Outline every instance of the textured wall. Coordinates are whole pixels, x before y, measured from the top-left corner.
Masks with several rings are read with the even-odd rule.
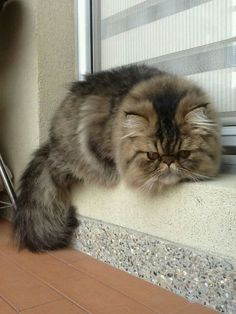
[[[38,71],[39,93],[40,121],[40,142],[44,141],[47,137],[49,124],[52,116],[55,111],[55,107],[57,107],[64,97],[71,81],[75,80],[75,52],[74,29],[74,0],[46,0],[42,1],[37,1],[38,39]]]

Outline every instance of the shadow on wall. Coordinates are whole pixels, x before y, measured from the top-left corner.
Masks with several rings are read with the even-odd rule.
[[[18,47],[21,40],[21,31],[23,23],[23,6],[21,2],[17,1],[8,1],[4,6],[0,16],[0,53],[1,57],[0,62],[1,71],[0,72],[0,76],[1,80],[6,75],[8,70],[12,67],[14,67],[14,64],[17,57]]]
[[[6,117],[6,107],[12,104],[7,103],[4,91],[6,82],[10,72],[14,67],[16,63],[19,58],[19,45],[21,41],[21,32],[24,19],[23,12],[24,12],[23,5],[20,1],[8,1],[4,4],[0,13],[0,138],[5,135],[6,129],[5,124],[7,120]],[[2,151],[2,144],[0,140],[0,151],[4,157],[4,151]]]
[[[0,0],[0,12],[2,10],[3,6],[7,0]]]

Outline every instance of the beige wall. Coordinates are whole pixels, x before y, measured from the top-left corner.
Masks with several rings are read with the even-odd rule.
[[[75,58],[74,21],[74,0],[42,0],[37,2],[38,37],[38,70],[40,121],[40,142],[44,141],[47,137],[50,121],[55,109],[64,97],[68,87],[71,81],[75,80]]]
[[[0,36],[0,63],[1,67],[0,78],[1,91],[0,96],[0,146],[2,154],[12,170],[17,179],[26,164],[32,151],[43,141],[47,138],[49,123],[53,113],[65,94],[69,83],[75,79],[75,57],[73,0],[10,0],[1,15]]]

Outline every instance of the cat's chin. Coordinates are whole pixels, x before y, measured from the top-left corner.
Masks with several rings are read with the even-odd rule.
[[[165,174],[160,176],[159,179],[159,184],[161,188],[159,189],[163,189],[164,187],[176,185],[179,181],[180,183],[181,178],[175,174],[171,173],[167,174]]]

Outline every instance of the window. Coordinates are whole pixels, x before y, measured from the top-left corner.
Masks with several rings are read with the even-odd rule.
[[[231,171],[236,168],[236,40],[236,0],[118,0],[78,0],[78,3],[89,2],[87,26],[91,27],[90,56],[90,67],[86,70],[91,71],[105,70],[117,66],[133,63],[146,63],[172,73],[186,76],[195,81],[209,93],[221,115],[223,127],[222,138],[225,149],[224,164],[224,170]],[[82,77],[86,69],[80,73]]]

